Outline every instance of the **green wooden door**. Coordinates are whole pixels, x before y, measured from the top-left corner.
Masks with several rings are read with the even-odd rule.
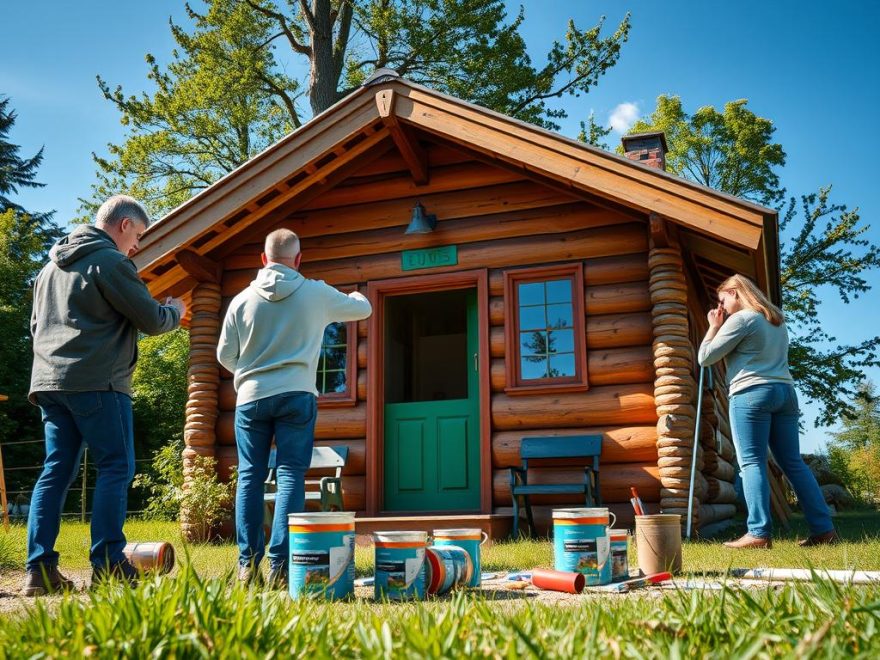
[[[445,305],[460,305],[466,327],[458,341],[430,342],[430,338],[421,337],[431,354],[408,363],[413,367],[407,371],[417,383],[434,378],[432,384],[440,389],[438,372],[453,372],[458,382],[448,388],[458,397],[439,400],[424,400],[432,395],[411,391],[399,398],[420,399],[387,403],[384,408],[384,509],[390,511],[419,511],[474,510],[480,507],[480,463],[479,410],[477,360],[478,345],[476,291],[460,291],[457,299],[446,299]],[[385,350],[413,350],[412,346],[404,347],[389,341]],[[429,304],[413,315],[434,313]],[[386,378],[394,377],[394,373],[386,373]]]

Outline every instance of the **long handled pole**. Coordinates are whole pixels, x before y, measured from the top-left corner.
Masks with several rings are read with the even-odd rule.
[[[698,444],[700,436],[701,415],[704,377],[707,367],[701,367],[700,370],[696,411],[696,417],[694,439],[692,450],[692,460],[689,489],[687,517],[686,538],[690,541],[692,530],[693,508],[693,502],[698,448]]]
[[[9,525],[10,527],[7,499],[7,492],[6,488],[4,467],[2,455],[2,447],[0,447],[0,504],[2,504],[2,510],[4,529],[9,532]],[[0,394],[0,401],[4,401],[8,400],[8,396]]]

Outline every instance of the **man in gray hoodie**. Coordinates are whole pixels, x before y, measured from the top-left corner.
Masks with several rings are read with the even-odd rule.
[[[73,586],[58,570],[58,553],[53,549],[59,532],[62,508],[69,488],[77,474],[83,448],[87,445],[98,473],[93,496],[90,557],[94,581],[111,576],[133,581],[138,573],[123,556],[127,490],[134,473],[131,389],[131,378],[137,358],[137,332],[155,335],[177,328],[186,310],[182,301],[168,298],[163,306],[153,300],[130,258],[137,250],[140,238],[151,220],[137,200],[121,195],[109,198],[97,211],[95,225],[80,226],[50,249],[50,261],[36,277],[31,324],[34,358],[29,399],[40,407],[45,428],[46,460],[32,497],[28,523],[25,595],[39,595]]]
[[[263,491],[273,436],[277,454],[277,487],[275,511],[268,554],[270,566],[269,582],[272,587],[281,588],[287,585],[288,534],[287,515],[304,510],[304,477],[311,460],[317,409],[316,373],[325,328],[332,323],[366,319],[372,311],[369,301],[359,292],[344,294],[323,282],[307,279],[298,272],[302,256],[298,237],[291,230],[281,229],[267,235],[262,261],[264,266],[247,288],[232,300],[224,320],[217,352],[219,362],[233,374],[236,393],[235,433],[239,459],[236,504],[236,534],[239,547],[239,580],[245,583],[260,580],[259,565],[265,551],[263,525]]]

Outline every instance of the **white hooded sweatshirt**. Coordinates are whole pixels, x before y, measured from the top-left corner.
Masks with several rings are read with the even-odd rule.
[[[233,373],[238,405],[287,392],[310,392],[317,395],[316,374],[324,330],[330,323],[362,320],[372,313],[370,302],[357,291],[346,295],[321,281],[307,279],[295,270],[280,264],[272,263],[259,271],[255,280],[231,301],[224,320],[217,350],[218,361],[228,370]]]

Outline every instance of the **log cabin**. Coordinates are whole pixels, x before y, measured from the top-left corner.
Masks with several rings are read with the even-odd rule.
[[[216,363],[215,352],[224,306],[255,277],[265,234],[284,226],[301,236],[304,275],[368,295],[374,310],[368,321],[328,326],[316,379],[320,393],[316,443],[350,448],[342,479],[346,508],[357,513],[357,531],[476,525],[498,538],[511,529],[509,467],[518,465],[522,437],[602,434],[601,495],[622,526],[633,524],[629,487],[636,486],[650,511],[686,513],[694,445],[697,452],[694,512],[701,529],[733,516],[735,462],[721,366],[706,383],[699,411],[695,355],[718,284],[733,272],[748,275],[778,304],[780,298],[777,214],[773,211],[664,172],[666,145],[662,133],[624,137],[625,156],[609,153],[380,71],[357,90],[150,226],[134,259],[153,296],[184,296],[191,342],[183,460],[186,474],[196,456],[212,456],[223,479],[237,460],[233,424],[235,397],[231,376]],[[568,482],[583,473],[578,463],[530,468],[530,483]],[[546,531],[554,507],[579,503],[550,495],[533,497],[536,522]],[[702,428],[694,444],[697,416]]]

